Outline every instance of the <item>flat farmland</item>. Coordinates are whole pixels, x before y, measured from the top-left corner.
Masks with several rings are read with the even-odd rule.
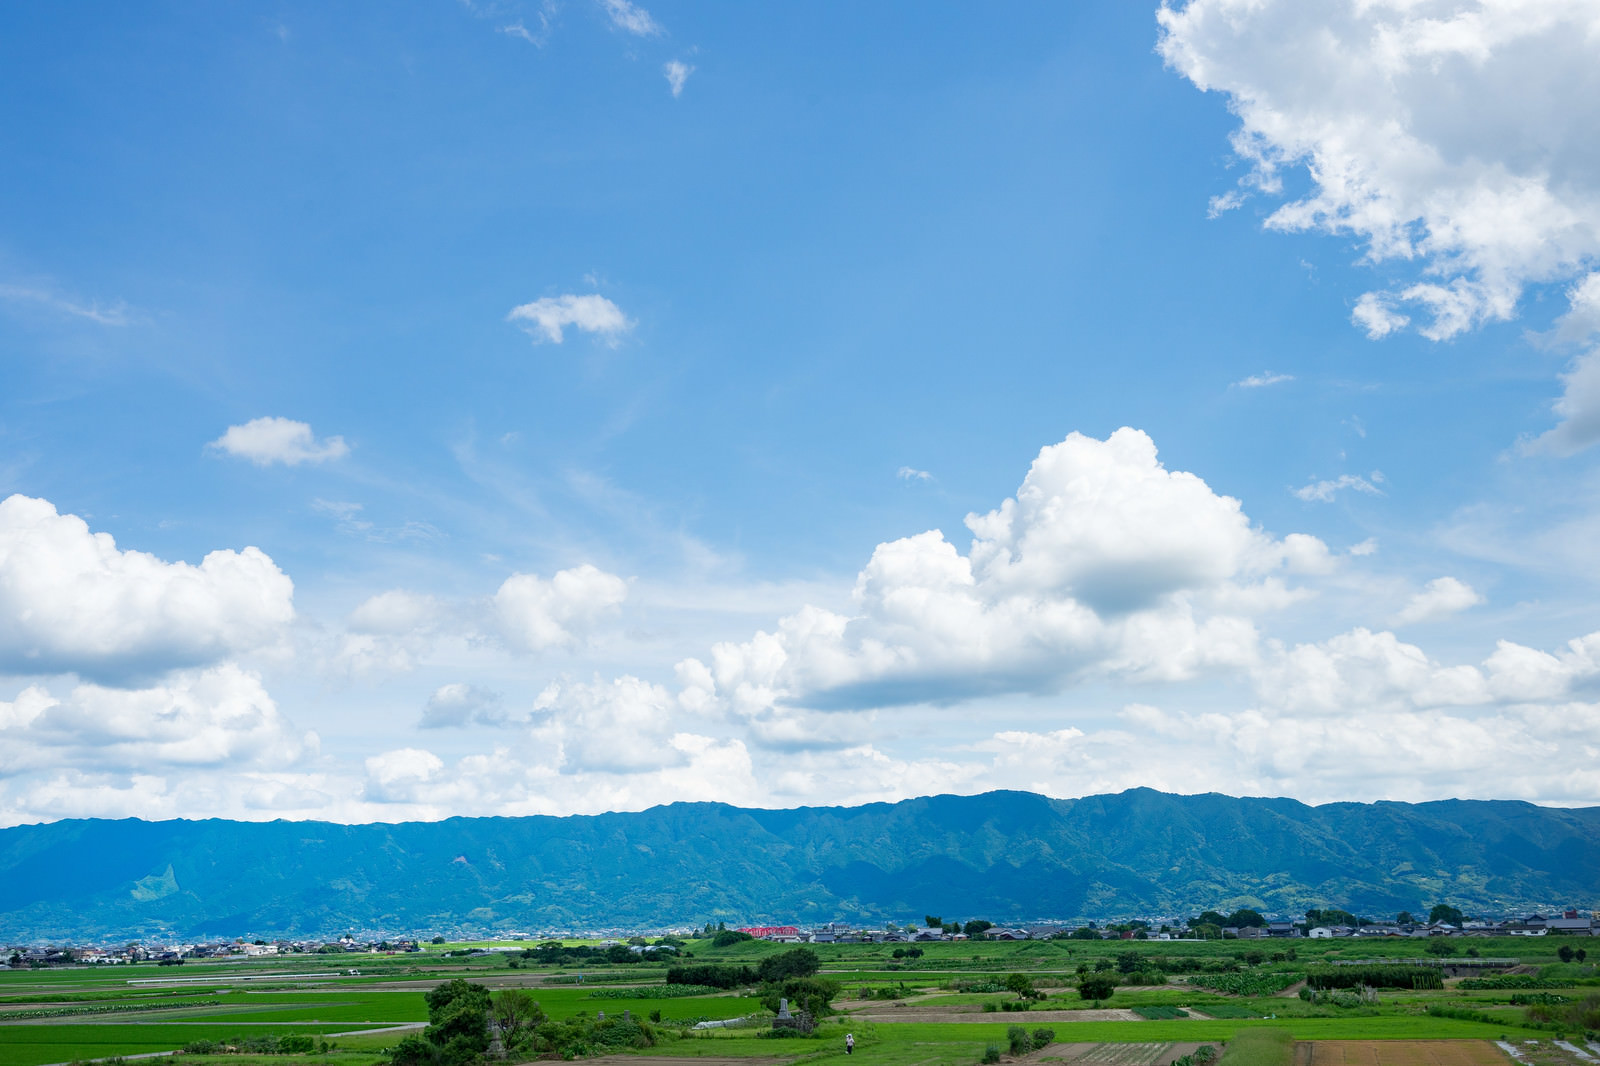
[[[1318,1040],[1300,1044],[1297,1049],[1296,1066],[1507,1066],[1512,1060],[1494,1043],[1487,1040]]]
[[[1101,1043],[1061,1043],[1049,1045],[1037,1057],[1037,1061],[1044,1062],[1058,1061],[1075,1066],[1166,1066],[1178,1058],[1191,1054],[1202,1045],[1197,1043],[1152,1042],[1130,1043],[1113,1044]]]
[[[227,1041],[247,1032],[251,1035],[284,1035],[289,1033],[315,1036],[319,1039],[354,1028],[348,1024],[303,1024],[280,1028],[254,1028],[247,1030],[235,1024],[154,1024],[46,1025],[11,1025],[0,1027],[0,1061],[7,1066],[41,1066],[45,1064],[174,1050],[193,1040]]]

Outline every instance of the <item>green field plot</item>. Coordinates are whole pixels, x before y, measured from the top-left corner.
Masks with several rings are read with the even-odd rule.
[[[90,1025],[0,1025],[0,1061],[9,1066],[41,1066],[45,1064],[179,1049],[192,1040],[229,1041],[248,1031],[253,1035],[261,1033],[314,1035],[320,1040],[328,1034],[346,1031],[346,1025],[304,1025],[274,1029],[246,1030],[236,1026],[207,1024],[189,1025],[161,1024],[94,1024]],[[281,1058],[285,1064],[296,1061],[292,1058]]]

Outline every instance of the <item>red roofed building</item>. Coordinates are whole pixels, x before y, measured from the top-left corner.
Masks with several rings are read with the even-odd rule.
[[[781,937],[798,937],[798,928],[793,926],[764,926],[762,927],[747,927],[737,930],[753,937],[761,939],[769,939]]]

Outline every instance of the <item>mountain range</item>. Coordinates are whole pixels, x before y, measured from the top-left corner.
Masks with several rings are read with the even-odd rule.
[[[449,934],[608,928],[650,929],[712,922],[786,924],[919,918],[925,914],[996,921],[1189,915],[1244,906],[1291,915],[1324,905],[1382,917],[1447,901],[1471,913],[1504,914],[1600,901],[1600,808],[1560,809],[1513,801],[1333,803],[1314,807],[1289,799],[1182,796],[1135,788],[1118,794],[1059,800],[1015,790],[843,807],[763,810],[708,803],[676,803],[639,812],[565,817],[455,818],[434,822],[347,825],[318,822],[70,820],[0,829],[0,944],[119,939],[336,935],[349,931]]]

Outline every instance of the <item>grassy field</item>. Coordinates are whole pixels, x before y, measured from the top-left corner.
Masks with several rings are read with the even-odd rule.
[[[496,989],[527,988],[553,1020],[659,1016],[661,1039],[644,1060],[690,1058],[806,1063],[842,1058],[845,1031],[858,1039],[850,1066],[975,1066],[990,1045],[1006,1048],[1008,1027],[1052,1028],[1059,1044],[1138,1046],[1134,1060],[1166,1066],[1178,1047],[1207,1043],[1233,1048],[1224,1066],[1273,1066],[1240,1057],[1252,1046],[1309,1048],[1309,1042],[1550,1040],[1555,1033],[1531,1027],[1525,1009],[1511,1004],[1512,990],[1461,990],[1452,978],[1436,991],[1380,991],[1377,1003],[1346,1007],[1306,1002],[1293,995],[1230,995],[1188,983],[1188,977],[1222,968],[1286,977],[1337,961],[1427,959],[1417,941],[1301,941],[932,943],[915,959],[893,959],[894,945],[823,945],[816,948],[824,975],[840,982],[846,1013],[825,1020],[814,1039],[774,1040],[757,1035],[771,1028],[690,1030],[692,1022],[765,1015],[758,998],[735,993],[654,999],[649,988],[665,983],[666,964],[537,966],[512,954],[446,955],[446,951],[498,946],[533,947],[535,942],[437,945],[406,955],[318,955],[185,964],[0,971],[0,1013],[27,1017],[0,1018],[0,1064],[26,1066],[174,1050],[196,1039],[223,1041],[246,1035],[301,1033],[317,1037],[318,1050],[308,1055],[271,1057],[260,1062],[371,1066],[406,1033],[393,1030],[358,1036],[329,1035],[426,1021],[425,992],[458,976]],[[1537,941],[1474,941],[1463,944],[1483,957],[1514,959],[1571,1000],[1600,990],[1596,966],[1559,963],[1555,937]],[[1085,1002],[1075,992],[1079,972],[1109,965],[1166,971],[1164,984],[1118,987],[1104,1004]],[[1026,973],[1046,996],[1026,1013],[991,1009],[1017,999],[1013,993],[958,991],[956,982],[992,980],[1011,973]],[[754,941],[718,948],[700,940],[690,944],[691,962],[754,965],[786,948]],[[1190,1009],[1213,1016],[1138,1020],[1126,1008]],[[260,1066],[252,1056],[186,1056],[195,1065]],[[1428,1014],[1430,1006],[1478,1011],[1475,1021]],[[896,998],[855,1001],[863,989],[893,989]],[[628,998],[591,998],[592,990],[637,988]],[[118,1013],[82,1014],[86,1007],[115,1005]],[[1026,1057],[1049,1065],[1049,1050]],[[338,1045],[323,1053],[323,1038]]]

